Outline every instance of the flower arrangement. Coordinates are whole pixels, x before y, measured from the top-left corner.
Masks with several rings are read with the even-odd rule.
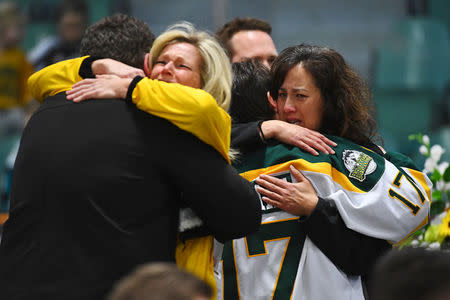
[[[409,136],[409,139],[418,141],[421,145],[418,151],[426,157],[423,172],[428,175],[433,184],[431,205],[430,210],[430,222],[423,228],[412,235],[402,246],[424,247],[434,249],[450,249],[450,165],[447,161],[441,162],[441,157],[445,150],[439,145],[430,146],[430,140],[427,135],[418,134]]]

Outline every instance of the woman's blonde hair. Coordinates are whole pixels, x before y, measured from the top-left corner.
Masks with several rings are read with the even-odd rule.
[[[172,25],[155,40],[150,51],[149,68],[151,69],[162,51],[168,45],[180,42],[185,42],[194,45],[198,50],[202,58],[201,75],[202,85],[202,89],[211,94],[216,100],[219,106],[228,111],[231,100],[231,66],[229,59],[224,50],[218,42],[212,35],[205,31],[196,30],[192,24],[187,22],[182,22]]]

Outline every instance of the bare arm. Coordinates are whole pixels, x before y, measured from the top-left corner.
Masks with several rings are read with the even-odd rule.
[[[336,143],[330,140],[323,135],[315,131],[304,128],[300,126],[277,120],[269,120],[267,121],[233,124],[232,133],[232,147],[237,149],[245,153],[257,150],[266,143],[269,139],[275,139],[281,142],[298,147],[303,150],[314,155],[318,155],[318,151],[328,154],[333,154],[334,150],[329,146],[336,146]]]
[[[80,102],[87,99],[96,99],[119,98],[125,99],[126,97],[127,91],[132,79],[126,78],[122,78],[112,75],[97,75],[97,78],[89,79],[85,79],[73,85],[72,89],[66,92],[67,98],[68,100],[72,100],[75,102]]]
[[[300,126],[277,120],[271,120],[265,121],[261,124],[261,130],[265,139],[269,139],[274,138],[286,144],[296,146],[314,155],[318,155],[317,150],[327,154],[333,154],[336,152],[329,146],[336,146],[337,144],[330,140],[320,133]]]
[[[128,78],[132,79],[137,76],[145,76],[143,70],[133,67],[112,59],[99,59],[92,62],[92,71],[94,75],[102,75],[106,74],[111,75],[115,75],[122,78]]]

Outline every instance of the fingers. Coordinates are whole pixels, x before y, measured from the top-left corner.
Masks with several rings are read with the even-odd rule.
[[[336,152],[326,144],[320,139],[316,137],[312,136],[310,137],[303,137],[302,140],[296,140],[294,141],[294,145],[305,151],[314,155],[318,155],[319,154],[316,150],[323,152],[321,153],[329,154],[333,154]]]
[[[264,197],[266,197],[272,199],[272,201],[276,201],[278,202],[282,200],[282,197],[278,194],[277,193],[266,189],[259,186],[255,187],[256,191]]]
[[[337,147],[337,143],[335,143],[335,142],[320,134],[320,138],[323,142],[327,144],[335,147],[336,145]]]
[[[332,141],[321,135],[319,136],[312,136],[311,139],[315,143],[314,145],[316,149],[324,153],[329,154],[334,154],[335,152],[322,138],[326,139],[331,142],[333,142]],[[335,144],[334,141],[333,143]]]
[[[95,88],[89,87],[87,87],[83,89],[80,89],[69,94],[66,91],[66,97],[68,100],[72,100],[74,102],[78,102],[91,98],[95,93]]]
[[[327,138],[318,132],[298,126],[297,126],[296,130],[296,134],[291,137],[292,141],[292,144],[296,146],[305,151],[314,155],[318,155],[318,152],[316,150],[326,154],[333,154],[336,152],[328,145],[336,146],[337,144]]]
[[[99,81],[96,79],[85,79],[79,82],[78,82],[73,85],[71,90],[66,91],[66,98],[67,100],[71,100],[74,102],[78,102],[91,98],[95,95],[97,90],[96,85]]]
[[[261,199],[268,204],[278,208],[282,209],[283,207],[282,203],[280,203],[276,201],[274,201],[274,200],[267,197],[263,196]]]
[[[302,181],[308,180],[303,174],[292,165],[290,165],[290,169],[291,173],[295,178],[298,182],[304,182]]]
[[[332,143],[334,147],[338,145],[321,134],[317,132],[310,130],[310,135],[306,137],[305,138],[309,141],[311,141],[311,145],[310,143],[309,145],[324,153],[329,154],[333,154],[336,152],[326,143]]]
[[[277,185],[261,178],[258,178],[254,181],[260,186],[255,188],[259,189],[257,188],[261,189],[261,194],[263,194],[270,197],[274,197],[275,196],[274,194],[280,195],[282,192],[282,188],[281,188]]]
[[[72,89],[83,86],[87,85],[91,85],[91,84],[95,83],[96,79],[84,79],[76,83],[72,86]]]
[[[71,100],[74,102],[79,102],[83,100],[91,98],[96,92],[96,90],[95,81],[91,80],[87,80],[85,81],[83,80],[74,85],[72,89],[66,92],[66,98],[67,100]]]
[[[281,195],[274,192],[268,190],[259,186],[256,186],[256,191],[262,196],[261,199],[268,204],[278,208],[283,209],[285,208],[286,204],[282,196]]]
[[[332,148],[325,144],[323,146],[326,150],[328,153],[329,154],[335,154],[335,152]]]
[[[261,174],[258,178],[254,179],[256,183],[268,189],[275,191],[280,192],[282,188],[286,188],[287,187],[289,183],[287,181],[277,178],[273,176]]]
[[[320,154],[319,153],[307,143],[302,141],[296,141],[295,140],[294,145],[303,150],[311,154],[316,156]],[[324,147],[320,149],[317,150],[324,152]],[[315,148],[319,148],[321,147],[317,147]],[[325,152],[327,155],[328,153]]]

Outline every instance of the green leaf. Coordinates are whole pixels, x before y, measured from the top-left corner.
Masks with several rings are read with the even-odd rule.
[[[442,200],[442,191],[437,190],[433,190],[432,195],[432,200],[433,202],[437,202]]]
[[[436,200],[438,201],[434,201],[431,203],[430,212],[431,216],[434,216],[439,214],[444,211],[445,207],[445,203],[444,201]]]
[[[428,243],[439,242],[440,244],[443,240],[443,238],[439,233],[439,225],[430,225],[426,231],[424,235],[424,240]]]
[[[430,180],[434,181],[432,182],[434,183],[438,181],[442,178],[442,176],[438,170],[436,169],[434,169],[433,172],[430,177]]]
[[[443,178],[445,182],[450,182],[450,164],[445,171],[443,175]]]

